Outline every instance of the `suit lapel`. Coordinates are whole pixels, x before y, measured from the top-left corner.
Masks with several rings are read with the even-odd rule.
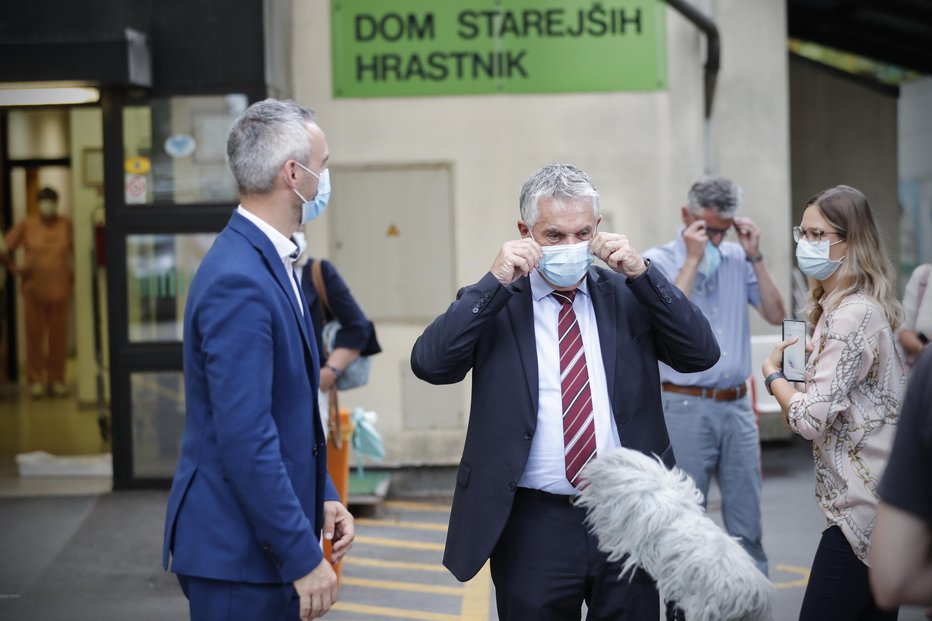
[[[610,403],[615,404],[619,402],[615,399],[616,379],[616,362],[618,355],[618,347],[617,310],[614,300],[614,294],[611,282],[596,271],[590,271],[587,280],[598,328],[600,345]]]
[[[535,334],[534,329],[533,302],[529,280],[526,276],[514,282],[510,288],[519,295],[507,307],[520,356],[524,369],[533,412],[537,413],[539,398],[539,384],[538,365]]]
[[[267,268],[271,273],[291,305],[298,326],[306,347],[312,359],[317,361],[316,346],[312,343],[310,327],[307,318],[298,305],[298,301],[294,293],[292,276],[288,274],[281,258],[277,253],[273,244],[264,233],[239,213],[234,212],[230,225],[235,230],[244,236],[262,256]]]

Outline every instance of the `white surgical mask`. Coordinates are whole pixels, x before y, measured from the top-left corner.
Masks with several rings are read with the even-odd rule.
[[[57,206],[55,202],[50,200],[43,200],[38,202],[38,209],[41,216],[45,217],[49,217],[55,215],[57,211]]]
[[[802,238],[797,242],[796,255],[797,263],[801,271],[808,276],[817,280],[824,280],[828,278],[837,270],[843,259],[833,260],[829,259],[830,247],[842,242],[843,240],[832,243],[823,242],[818,244],[812,244],[806,238]]]
[[[301,224],[304,224],[318,217],[326,209],[329,199],[331,191],[329,169],[326,169],[319,175],[298,162],[296,162],[300,167],[316,177],[319,181],[316,195],[312,200],[308,200],[295,188],[292,189],[298,197],[303,201]]]
[[[570,245],[560,245],[542,246],[542,255],[538,271],[548,282],[559,287],[569,287],[575,285],[585,276],[594,259],[589,249],[590,241],[584,241],[579,243]]]

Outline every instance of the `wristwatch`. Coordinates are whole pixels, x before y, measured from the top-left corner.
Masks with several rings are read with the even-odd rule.
[[[767,376],[764,381],[765,387],[769,394],[773,397],[773,393],[771,387],[772,382],[777,379],[786,379],[784,374],[780,370]]]
[[[338,378],[342,375],[343,371],[329,364],[325,364],[325,368],[327,368],[331,370],[335,375]]]
[[[746,255],[746,260],[753,264],[756,263],[761,262],[764,258],[762,254],[758,252],[758,254],[752,257],[751,255]]]

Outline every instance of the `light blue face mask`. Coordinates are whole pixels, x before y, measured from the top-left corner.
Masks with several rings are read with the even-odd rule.
[[[560,245],[542,246],[542,256],[538,270],[542,277],[551,284],[561,288],[574,286],[585,276],[594,259],[589,250],[589,240],[571,245]]]
[[[721,262],[721,251],[710,241],[707,242],[703,257],[697,268],[697,272],[707,279],[711,278],[716,272],[720,266]]]
[[[833,260],[829,258],[830,247],[843,241],[828,243],[812,244],[806,238],[802,238],[797,242],[796,253],[797,263],[801,271],[808,276],[820,281],[828,278],[837,270],[843,259]]]
[[[329,169],[326,169],[319,175],[314,172],[300,163],[295,162],[302,168],[316,177],[319,181],[316,195],[313,200],[308,201],[296,188],[293,188],[294,193],[303,201],[301,224],[304,224],[318,217],[326,209],[331,192]]]

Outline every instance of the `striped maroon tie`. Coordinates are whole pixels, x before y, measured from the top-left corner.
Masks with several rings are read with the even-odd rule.
[[[579,487],[578,478],[581,470],[596,454],[596,445],[593,408],[584,348],[577,318],[572,306],[577,290],[563,292],[554,291],[552,295],[561,303],[558,319],[558,328],[565,456],[566,477],[574,487]]]

